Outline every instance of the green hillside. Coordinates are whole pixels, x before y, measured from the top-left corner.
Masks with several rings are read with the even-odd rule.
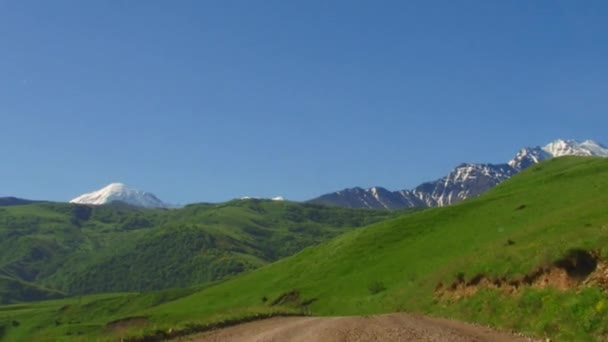
[[[16,303],[28,300],[46,300],[64,297],[66,295],[57,291],[46,289],[36,285],[12,278],[4,276],[0,276],[0,304],[9,304]]]
[[[600,340],[608,338],[608,296],[605,291],[605,263],[608,253],[608,159],[570,157],[555,159],[532,167],[480,197],[449,207],[428,210],[388,220],[346,233],[318,246],[306,248],[298,254],[218,284],[183,292],[157,292],[145,294],[126,294],[100,299],[91,297],[18,306],[0,307],[0,322],[4,322],[5,338],[17,340],[26,337],[41,340],[105,338],[111,340],[124,335],[139,336],[183,329],[199,330],[209,323],[273,312],[298,312],[317,315],[356,315],[400,311],[419,312],[468,320],[540,336],[549,336],[556,340]],[[120,319],[123,324],[110,323]],[[19,326],[10,325],[18,320]]]
[[[120,203],[97,207],[55,203],[39,203],[6,207],[0,207],[0,275],[17,281],[10,284],[34,284],[70,294],[128,291],[145,291],[176,287],[185,287],[217,280],[259,267],[267,263],[295,253],[303,248],[326,240],[341,233],[395,215],[390,213],[366,210],[349,210],[297,203],[262,200],[238,200],[221,204],[196,204],[177,210],[140,209]],[[19,295],[18,286],[11,286],[12,291],[0,291],[0,302],[41,299],[37,296]]]
[[[381,223],[345,234],[320,246],[307,249],[295,256],[180,300],[163,305],[149,311],[151,317],[163,318],[159,322],[178,322],[191,317],[210,316],[217,312],[248,305],[259,305],[261,297],[273,299],[295,289],[303,300],[313,300],[309,307],[313,314],[328,315],[368,314],[395,311],[414,311],[451,316],[542,335],[547,334],[568,339],[608,336],[608,296],[596,286],[561,291],[552,287],[533,289],[523,286],[513,295],[504,295],[502,290],[482,289],[474,295],[460,300],[442,299],[434,294],[439,284],[450,285],[459,278],[469,281],[479,274],[492,278],[519,279],[540,267],[554,264],[574,249],[596,251],[603,259],[608,256],[608,159],[560,158],[535,166],[480,197],[451,207],[432,209]]]

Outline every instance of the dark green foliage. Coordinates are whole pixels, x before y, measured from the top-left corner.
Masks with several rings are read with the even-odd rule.
[[[154,231],[139,240],[133,249],[113,256],[84,270],[79,276],[78,282],[69,283],[68,293],[88,293],[113,291],[154,290],[166,288],[169,283],[171,287],[182,287],[206,281],[211,281],[219,279],[261,266],[263,261],[254,262],[247,254],[249,248],[236,239],[221,235],[213,235],[200,228],[184,226],[169,230]]]
[[[22,301],[32,301],[52,299],[64,297],[66,294],[38,286],[34,284],[4,276],[0,276],[0,304],[9,304]]]
[[[221,204],[194,204],[178,210],[144,209],[118,202],[103,206],[89,206],[47,202],[0,208],[0,274],[19,281],[36,284],[73,294],[80,294],[117,291],[143,291],[186,286],[214,281],[262,266],[267,263],[292,254],[306,247],[326,240],[341,233],[394,215],[387,212],[330,208],[317,205],[261,200],[239,200]],[[27,300],[28,296],[5,292],[0,297],[4,301]]]
[[[92,214],[93,210],[91,207],[82,205],[74,205],[71,210],[71,214],[73,222],[78,222],[79,225],[81,222],[89,220]]]
[[[374,295],[386,290],[386,286],[382,282],[378,281],[372,281],[368,286],[368,290],[370,294]]]

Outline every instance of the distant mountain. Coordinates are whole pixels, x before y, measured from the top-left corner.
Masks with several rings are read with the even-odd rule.
[[[282,196],[278,196],[270,198],[255,197],[247,196],[243,196],[245,197],[241,197],[240,200],[264,200],[281,201],[285,201],[286,199]]]
[[[117,201],[123,202],[127,204],[140,207],[155,208],[165,208],[170,207],[153,194],[148,192],[132,189],[121,183],[112,183],[101,189],[93,192],[84,194],[71,200],[69,203],[97,205],[102,205]]]
[[[530,147],[520,150],[512,160],[505,164],[461,164],[444,177],[435,181],[424,183],[413,189],[395,191],[391,191],[381,187],[375,187],[364,189],[359,187],[351,188],[323,195],[310,201],[314,203],[352,208],[394,209],[417,207],[432,207],[449,205],[480,194],[486,191],[524,169],[541,161],[552,158],[569,155],[580,156],[595,156],[608,157],[608,148],[591,140],[580,142],[573,140],[566,140],[558,139],[542,147]]]
[[[24,199],[13,197],[0,197],[0,206],[9,206],[22,205],[36,203],[40,202],[41,201],[36,201]]]

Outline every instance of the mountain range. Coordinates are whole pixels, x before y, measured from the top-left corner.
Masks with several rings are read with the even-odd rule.
[[[608,148],[592,140],[580,141],[558,139],[542,147],[530,147],[524,148],[517,153],[513,159],[503,164],[460,164],[447,175],[434,181],[424,183],[412,189],[392,191],[382,187],[373,187],[365,189],[360,187],[349,188],[339,191],[326,194],[309,201],[313,203],[351,208],[390,209],[398,209],[416,207],[440,207],[449,205],[480,194],[488,190],[526,168],[547,159],[569,155],[576,156],[593,156],[608,157]]]
[[[133,206],[147,208],[179,208],[180,206],[166,203],[161,200],[155,195],[149,192],[133,189],[122,183],[112,183],[100,189],[89,193],[83,194],[69,201],[69,203],[87,205],[103,205],[115,202],[122,202]],[[26,203],[31,201],[15,198],[10,198],[0,198],[0,204],[4,202],[11,203]],[[240,200],[264,200],[261,198],[244,196]],[[285,201],[285,198],[281,196],[271,198],[272,201]]]
[[[608,148],[592,140],[581,141],[558,139],[544,146],[530,147],[523,148],[508,162],[501,164],[482,164],[464,163],[459,165],[444,177],[436,180],[424,183],[414,188],[394,191],[378,186],[367,188],[355,187],[325,194],[306,202],[318,204],[350,208],[387,209],[396,209],[446,206],[480,194],[486,191],[523,170],[544,160],[564,156],[593,156],[608,157]],[[98,190],[83,194],[71,200],[71,204],[102,205],[117,201],[123,202],[133,206],[151,208],[175,208],[176,206],[168,204],[149,192],[133,189],[122,183],[112,183]],[[11,197],[0,199],[5,204],[22,204],[30,201]],[[276,201],[283,201],[284,197],[271,198]],[[242,197],[241,200],[246,200],[252,197]]]
[[[249,199],[217,204],[195,204],[171,211],[140,208],[117,201],[103,205],[83,205],[45,202],[20,204],[18,199],[6,200],[7,206],[0,206],[0,303],[17,304],[0,307],[0,341],[103,340],[149,341],[205,329],[275,314],[293,314],[339,316],[421,311],[433,315],[456,318],[558,340],[605,340],[608,323],[606,304],[608,245],[606,204],[608,200],[608,158],[563,157],[535,164],[482,195],[455,205],[419,211],[415,209],[399,211],[351,209],[295,202]],[[573,152],[561,144],[525,151],[508,166],[515,169],[521,162],[565,154],[603,155],[601,148],[587,154],[594,145],[590,143],[582,150]],[[46,300],[66,296],[57,302]],[[42,302],[22,304],[32,300]]]
[[[0,302],[19,304],[0,307],[0,341],[158,341],[274,315],[363,316],[372,321],[375,314],[410,312],[457,319],[525,334],[535,339],[563,341],[605,341],[607,336],[608,230],[608,158],[563,157],[535,164],[480,196],[447,207],[400,211],[353,209],[271,200],[236,200],[221,204],[197,204],[174,210],[155,210],[132,207],[119,202],[100,206],[45,203],[0,207]],[[52,301],[44,300],[67,295],[72,297]]]

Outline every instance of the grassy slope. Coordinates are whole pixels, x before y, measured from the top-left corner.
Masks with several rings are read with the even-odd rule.
[[[146,210],[120,205],[93,208],[55,203],[43,203],[19,206],[0,207],[0,275],[74,294],[123,291],[137,291],[189,286],[219,279],[261,266],[269,262],[292,254],[307,246],[321,242],[348,230],[394,215],[387,212],[328,208],[314,205],[256,200],[212,204],[197,204],[178,210]],[[11,293],[0,293],[1,299],[10,299]]]
[[[343,235],[315,248],[309,248],[294,256],[178,301],[163,305],[149,312],[161,322],[178,322],[189,317],[204,317],[215,312],[245,305],[258,305],[262,296],[274,298],[291,289],[299,289],[305,298],[318,298],[311,306],[312,313],[324,315],[366,314],[401,310],[437,313],[481,321],[504,327],[512,327],[538,334],[548,333],[569,338],[606,333],[603,329],[608,326],[608,317],[602,308],[608,297],[595,289],[584,290],[582,294],[570,293],[555,293],[551,290],[527,291],[521,297],[503,298],[495,291],[485,291],[470,299],[451,305],[437,302],[432,294],[438,282],[451,283],[460,271],[469,279],[478,273],[515,278],[558,258],[571,248],[601,249],[604,256],[608,255],[608,159],[563,158],[550,161],[532,168],[481,197],[452,207],[433,209],[381,223]],[[387,289],[379,294],[370,294],[368,287],[375,281],[381,281]],[[525,305],[528,300],[534,302],[533,308]],[[508,239],[515,241],[514,245],[506,245]],[[499,309],[507,303],[510,310]]]
[[[0,311],[0,321],[11,315],[35,322],[57,319],[63,324],[42,327],[40,323],[7,328],[7,336],[65,337],[68,330],[89,334],[87,338],[107,334],[104,324],[119,317],[145,316],[150,319],[149,326],[132,330],[183,327],[188,322],[208,322],[229,316],[241,316],[255,312],[280,309],[267,304],[282,294],[295,289],[300,291],[303,299],[317,299],[309,306],[313,314],[324,315],[368,314],[403,310],[448,316],[486,323],[540,335],[548,334],[557,339],[572,340],[588,340],[606,338],[608,324],[607,295],[594,287],[561,292],[553,289],[523,289],[517,295],[509,296],[495,290],[484,290],[467,299],[449,303],[434,298],[434,288],[440,282],[449,283],[461,272],[468,279],[479,273],[499,276],[516,277],[554,260],[572,248],[598,249],[608,257],[608,159],[560,158],[533,167],[478,198],[450,207],[429,210],[379,223],[347,233],[318,246],[307,248],[295,255],[214,286],[210,286],[176,300],[152,301],[156,293],[129,297],[123,296],[91,303],[91,308],[105,311],[92,317],[87,316],[85,307],[72,302],[68,310],[30,311],[27,316],[9,308]],[[368,287],[375,282],[381,282],[386,290],[373,294]],[[69,317],[83,315],[81,323],[69,324]],[[509,239],[516,243],[507,245]]]

